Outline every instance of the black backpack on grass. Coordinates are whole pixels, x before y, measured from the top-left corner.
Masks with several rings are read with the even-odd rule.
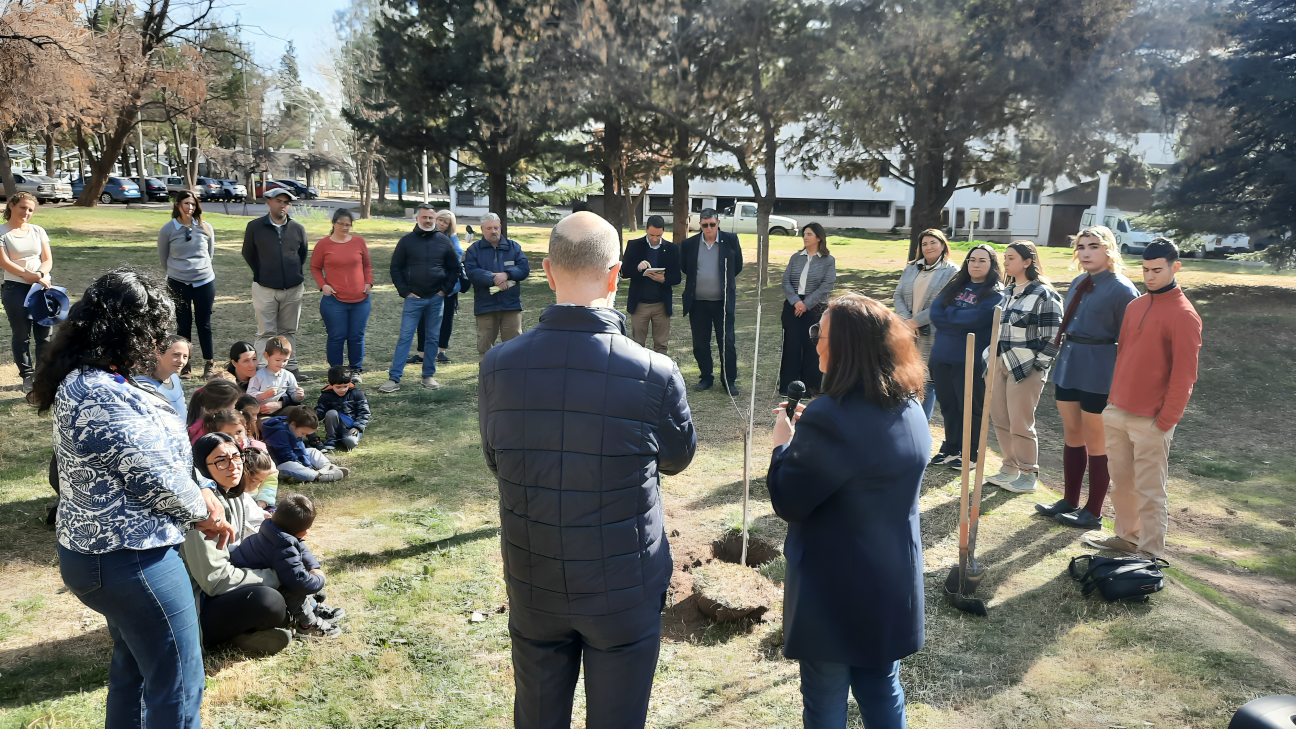
[[[1148,559],[1133,557],[1111,558],[1094,555],[1082,555],[1071,560],[1068,571],[1072,578],[1081,583],[1083,596],[1097,590],[1106,601],[1147,601],[1152,593],[1160,591],[1164,586],[1162,567],[1168,567],[1169,563],[1162,558]]]

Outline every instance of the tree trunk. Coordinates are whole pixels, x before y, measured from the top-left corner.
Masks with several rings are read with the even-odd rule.
[[[688,237],[690,208],[689,191],[690,142],[688,129],[677,125],[677,135],[672,152],[673,161],[672,176],[673,187],[672,205],[673,211],[672,240],[679,245]]]
[[[52,177],[55,177],[56,155],[56,149],[54,143],[54,138],[52,133],[46,132],[45,136],[46,164],[46,174]]]
[[[404,162],[402,162],[399,166],[397,171],[398,175],[397,190],[397,199],[403,208],[405,201],[404,198],[405,172]]]
[[[501,221],[503,238],[507,238],[508,219],[507,198],[508,173],[507,168],[501,169],[488,169],[487,180],[488,184],[489,210],[499,216]]]
[[[623,240],[622,231],[624,223],[623,214],[625,205],[619,193],[618,182],[618,172],[623,168],[622,129],[621,119],[618,112],[613,111],[605,121],[603,140],[603,216],[617,232],[619,248]]]
[[[117,118],[112,133],[104,135],[100,155],[93,165],[92,174],[88,180],[76,204],[83,207],[95,207],[108,179],[111,175],[113,165],[123,152],[126,142],[134,128],[134,114],[123,113]]]
[[[388,176],[385,162],[380,161],[376,163],[377,191],[378,202],[385,203],[387,199],[388,183],[390,178]]]
[[[191,189],[196,188],[196,180],[198,176],[198,162],[199,152],[198,148],[197,125],[191,121],[190,128],[190,135],[186,173],[187,186]]]
[[[960,176],[960,166],[956,163],[952,164],[946,180],[943,155],[939,152],[929,152],[915,157],[924,161],[915,170],[913,203],[910,210],[910,222],[911,236],[908,260],[916,260],[920,253],[920,240],[922,231],[933,228],[940,228],[940,214],[951,198]]]
[[[372,182],[374,161],[372,153],[367,151],[362,154],[362,161],[358,173],[359,179],[357,180],[360,196],[360,219],[371,219],[371,208]]]
[[[6,199],[10,198],[17,193],[16,183],[12,173],[12,162],[7,149],[7,140],[3,131],[0,131],[0,182],[2,182]]]

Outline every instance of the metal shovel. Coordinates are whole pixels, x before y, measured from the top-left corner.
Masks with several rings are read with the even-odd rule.
[[[960,564],[952,569],[945,582],[945,591],[952,605],[962,611],[982,616],[988,614],[984,602],[974,596],[987,570],[976,561],[975,555],[988,436],[990,405],[996,374],[998,359],[999,323],[1002,310],[996,306],[988,360],[984,404],[978,446],[974,487],[969,499],[969,465],[966,456],[971,450],[972,393],[976,368],[975,335],[969,334],[966,342],[963,453],[960,514]]]

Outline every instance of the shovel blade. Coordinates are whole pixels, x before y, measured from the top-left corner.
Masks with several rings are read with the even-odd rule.
[[[978,564],[974,558],[970,558],[965,573],[962,578],[962,587],[960,591],[960,566],[953,566],[945,582],[945,592],[950,593],[959,593],[965,596],[973,596],[986,574],[986,568]]]
[[[964,612],[984,617],[988,615],[984,601],[973,597],[964,596],[958,592],[956,587],[953,591],[946,589],[946,595],[951,605],[957,609]]]

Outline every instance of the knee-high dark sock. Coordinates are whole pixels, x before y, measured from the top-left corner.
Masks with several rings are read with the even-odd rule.
[[[1083,446],[1075,447],[1065,446],[1063,455],[1064,469],[1064,499],[1070,504],[1079,506],[1079,498],[1087,463],[1087,449]]]
[[[1084,508],[1096,516],[1101,516],[1101,511],[1105,497],[1108,491],[1110,482],[1108,468],[1108,459],[1106,455],[1089,455],[1088,459],[1089,475],[1089,489],[1088,500]]]

